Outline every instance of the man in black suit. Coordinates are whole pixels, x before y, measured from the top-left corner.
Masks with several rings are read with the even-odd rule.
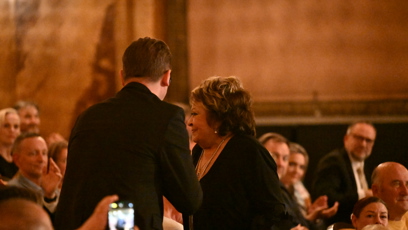
[[[96,105],[92,106],[80,115],[71,133],[68,152],[68,162],[55,221],[56,229],[76,229],[91,215],[96,204],[106,195],[117,194],[121,200],[128,200],[134,204],[134,215],[135,223],[141,230],[150,229],[162,229],[163,207],[163,195],[171,202],[178,211],[188,214],[192,214],[199,208],[202,198],[202,191],[196,176],[190,155],[188,135],[184,121],[184,112],[181,108],[163,101],[171,81],[170,72],[171,53],[164,41],[148,38],[141,38],[130,45],[126,50],[123,56],[123,69],[121,73],[123,88],[116,96]]]
[[[362,121],[351,124],[348,128],[343,140],[344,144],[343,148],[334,150],[325,156],[319,161],[316,173],[312,187],[313,200],[322,195],[327,195],[329,200],[329,206],[332,206],[336,201],[340,202],[337,214],[326,221],[327,225],[337,222],[344,222],[351,223],[350,218],[354,204],[360,199],[367,196],[372,196],[372,192],[369,188],[366,178],[370,176],[365,176],[364,169],[364,160],[370,156],[374,143],[376,135],[376,131],[373,125],[367,122]]]

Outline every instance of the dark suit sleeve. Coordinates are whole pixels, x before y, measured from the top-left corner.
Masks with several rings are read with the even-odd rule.
[[[283,203],[282,197],[278,176],[276,172],[276,165],[267,150],[260,146],[256,146],[253,150],[254,157],[249,158],[247,161],[247,165],[245,173],[247,176],[245,182],[247,184],[246,188],[250,188],[248,192],[252,203],[255,215],[252,227],[252,229],[270,229],[272,226],[285,219],[285,207]]]
[[[343,159],[339,158],[328,158],[319,164],[315,182],[314,185],[314,189],[316,196],[327,195],[333,200],[341,202],[350,202],[350,200],[355,200],[357,195],[357,191],[353,191],[352,187],[354,177],[353,173],[348,171],[346,163]]]
[[[184,120],[184,112],[180,109],[170,121],[165,134],[165,141],[163,149],[160,152],[160,162],[162,171],[163,185],[163,191],[164,195],[174,206],[181,213],[192,214],[200,207],[202,200],[202,191],[195,172],[189,148],[188,136]]]
[[[353,206],[358,199],[358,196],[353,173],[351,167],[351,163],[347,162],[344,155],[338,154],[337,156],[333,156],[324,158],[319,164],[316,173],[312,191],[313,195],[313,199],[315,199],[322,195],[327,195],[329,199],[329,205],[332,206],[337,200],[339,203],[339,207],[338,216],[344,212],[345,219],[349,219],[350,214]]]

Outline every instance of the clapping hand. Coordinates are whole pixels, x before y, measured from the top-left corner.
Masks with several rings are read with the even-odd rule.
[[[47,171],[47,167],[44,167],[43,172],[41,183],[41,186],[44,192],[44,196],[49,199],[53,199],[55,196],[55,192],[61,182],[62,176],[60,170],[54,161],[50,157],[49,160],[49,166]]]
[[[307,219],[311,221],[315,221],[316,219],[323,218],[327,218],[331,217],[336,214],[336,213],[338,209],[338,202],[336,202],[333,206],[329,208],[328,205],[328,197],[326,196],[319,196],[313,203],[309,208],[308,210],[308,214],[306,218]]]

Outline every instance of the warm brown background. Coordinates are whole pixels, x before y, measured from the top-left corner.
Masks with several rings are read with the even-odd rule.
[[[139,37],[151,36],[166,40],[175,55],[172,86],[166,100],[187,102],[188,92],[202,80],[213,75],[235,75],[241,78],[245,86],[254,96],[258,124],[295,123],[339,123],[362,117],[383,122],[407,122],[408,108],[408,5],[407,0],[379,1],[366,0],[356,1],[333,0],[329,1],[305,0],[299,1],[271,0],[209,0],[203,1],[165,0],[0,0],[0,108],[11,106],[19,99],[33,100],[41,106],[42,131],[44,135],[56,131],[67,137],[78,114],[90,105],[111,96],[121,87],[118,73],[121,67],[121,55],[128,44]]]

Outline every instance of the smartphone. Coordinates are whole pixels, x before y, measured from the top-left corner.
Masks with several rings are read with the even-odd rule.
[[[133,203],[132,203],[128,201],[118,201],[110,204],[108,215],[108,220],[109,230],[133,230],[134,228],[134,214]]]

